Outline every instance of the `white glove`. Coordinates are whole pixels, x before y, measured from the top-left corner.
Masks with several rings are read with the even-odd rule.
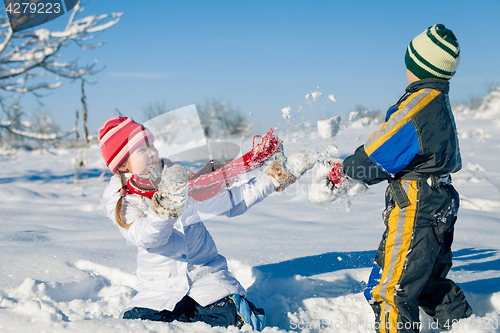
[[[169,219],[176,219],[181,216],[185,209],[186,202],[188,197],[188,179],[186,169],[179,165],[176,164],[170,167],[165,167],[161,173],[155,169],[151,167],[148,168],[149,178],[157,190],[152,199],[151,207],[158,216],[166,220]]]

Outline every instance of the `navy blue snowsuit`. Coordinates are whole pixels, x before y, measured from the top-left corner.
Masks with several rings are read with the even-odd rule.
[[[459,204],[459,197],[451,182],[450,174],[461,169],[461,160],[456,128],[448,97],[449,82],[445,80],[425,79],[410,84],[402,98],[388,110],[385,121],[380,130],[373,133],[366,143],[358,148],[355,153],[344,160],[344,172],[352,178],[365,181],[369,185],[388,180],[389,184],[386,193],[386,209],[383,214],[386,227],[376,255],[375,262],[365,295],[369,301],[376,315],[377,327],[380,332],[419,332],[419,306],[436,321],[440,328],[451,327],[452,322],[471,315],[472,311],[460,288],[446,277],[452,265],[451,243]]]

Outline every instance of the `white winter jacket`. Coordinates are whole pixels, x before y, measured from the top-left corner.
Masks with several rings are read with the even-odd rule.
[[[276,190],[269,176],[261,174],[246,183],[228,190],[223,190],[213,198],[200,203],[189,197],[185,212],[176,220],[161,220],[149,207],[151,199],[134,194],[126,195],[123,207],[123,218],[126,223],[132,223],[129,229],[119,228],[128,243],[138,247],[137,263],[138,293],[129,304],[129,308],[142,307],[158,310],[173,310],[175,306],[186,294],[204,307],[230,294],[246,295],[246,291],[228,271],[226,259],[218,253],[215,243],[201,220],[222,213],[229,217],[241,214]],[[116,174],[111,178],[110,183],[105,190],[101,202],[106,215],[115,222],[115,208],[120,195],[121,182]]]

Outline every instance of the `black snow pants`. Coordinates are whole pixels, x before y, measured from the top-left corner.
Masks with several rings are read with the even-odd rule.
[[[466,300],[462,290],[452,281],[446,277],[452,265],[452,255],[451,248],[456,217],[459,205],[459,196],[451,184],[438,184],[432,188],[426,181],[406,180],[399,180],[396,185],[405,192],[408,199],[406,207],[399,207],[394,183],[388,187],[386,194],[386,209],[384,213],[384,221],[386,228],[377,252],[374,265],[365,295],[369,301],[375,313],[376,321],[375,329],[379,332],[420,332],[419,307],[432,317],[440,328],[451,328],[452,323],[459,319],[469,317],[473,312]]]
[[[202,321],[212,326],[224,326],[222,327],[236,326],[241,327],[244,323],[238,323],[239,319],[237,315],[235,302],[230,297],[226,297],[216,302],[205,307],[201,306],[188,296],[185,296],[176,306],[173,311],[164,310],[158,311],[146,308],[141,308],[137,307],[126,311],[122,314],[124,319],[137,319],[168,322],[172,322],[175,320],[183,322],[191,322]]]
[[[255,330],[260,331],[265,327],[264,310],[256,307],[253,303],[240,296],[234,295],[225,297],[212,304],[206,306],[202,306],[193,299],[186,295],[178,302],[172,311],[166,310],[159,311],[147,308],[137,307],[125,310],[122,314],[122,319],[138,319],[155,321],[170,322],[176,321],[185,322],[204,322],[212,326],[220,326],[224,327],[235,326],[241,329],[245,323],[250,324]],[[253,319],[250,312],[254,313]],[[257,320],[255,316],[259,316]]]

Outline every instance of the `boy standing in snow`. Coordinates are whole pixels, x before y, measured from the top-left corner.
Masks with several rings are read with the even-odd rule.
[[[461,289],[446,277],[452,265],[451,243],[459,204],[459,196],[451,183],[450,174],[461,169],[461,160],[456,128],[448,97],[449,81],[454,75],[459,63],[459,44],[452,31],[440,23],[430,27],[412,40],[407,48],[405,59],[409,84],[403,97],[389,109],[381,129],[372,134],[366,143],[358,148],[355,153],[344,160],[342,165],[334,164],[329,176],[330,186],[338,186],[352,178],[364,181],[369,185],[388,180],[389,184],[386,193],[386,209],[383,215],[386,228],[377,252],[374,265],[365,294],[376,315],[377,327],[380,332],[419,332],[419,306],[442,328],[446,329],[459,319],[468,317],[473,313]]]

